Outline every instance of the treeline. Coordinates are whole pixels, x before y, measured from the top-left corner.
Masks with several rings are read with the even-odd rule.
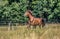
[[[60,0],[0,0],[0,22],[3,21],[8,22],[12,21],[13,22],[25,23],[29,20],[27,19],[29,18],[25,17],[24,16],[25,11],[29,9],[30,11],[31,9],[33,13],[32,13],[35,17],[39,17],[40,18],[41,17],[46,19],[48,23],[49,22],[60,22]]]

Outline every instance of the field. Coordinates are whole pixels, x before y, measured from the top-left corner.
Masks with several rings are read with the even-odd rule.
[[[37,26],[37,28],[36,29],[32,29],[32,28],[28,30],[26,27],[28,25],[21,26],[19,26],[15,27],[17,26],[13,27],[15,29],[13,30],[8,30],[8,27],[7,26],[1,27],[0,25],[0,39],[60,39],[60,24],[46,24],[46,26],[41,29]]]

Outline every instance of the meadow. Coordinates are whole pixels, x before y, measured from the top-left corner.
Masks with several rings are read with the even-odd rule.
[[[41,29],[37,26],[36,29],[32,29],[31,27],[31,29],[27,29],[26,26],[28,25],[24,25],[22,26],[20,25],[21,26],[16,26],[12,27],[15,29],[11,30],[10,29],[9,31],[7,26],[0,26],[0,39],[60,39],[60,24],[46,24],[46,26]]]

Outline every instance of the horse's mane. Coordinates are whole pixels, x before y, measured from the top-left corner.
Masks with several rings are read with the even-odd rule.
[[[32,16],[32,11],[31,10],[27,10],[27,12],[29,12]]]

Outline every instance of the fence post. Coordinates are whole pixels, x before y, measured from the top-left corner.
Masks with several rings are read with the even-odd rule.
[[[11,22],[9,22],[8,25],[8,31],[10,31]]]
[[[14,30],[16,30],[18,24],[16,23],[15,22]]]
[[[13,29],[12,22],[10,20],[8,30],[12,30]]]
[[[12,23],[11,30],[14,30],[14,25]]]

